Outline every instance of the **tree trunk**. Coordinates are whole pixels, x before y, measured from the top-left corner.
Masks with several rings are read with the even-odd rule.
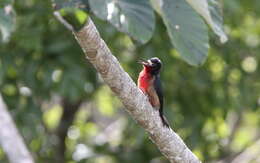
[[[13,121],[3,100],[1,94],[0,95],[0,143],[10,162],[11,163],[32,163],[34,162],[32,157],[25,144],[22,137],[19,133],[14,122]]]

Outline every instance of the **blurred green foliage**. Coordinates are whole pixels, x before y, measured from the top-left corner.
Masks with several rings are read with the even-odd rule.
[[[159,17],[162,19],[165,25],[169,36],[172,43],[179,53],[181,58],[188,63],[195,66],[203,64],[208,56],[209,43],[208,30],[208,26],[217,35],[222,43],[226,42],[228,40],[223,28],[222,9],[218,0],[209,0],[199,1],[185,0],[181,1],[169,0],[115,0],[52,0],[54,1],[53,5],[56,11],[63,10],[63,13],[69,14],[65,18],[74,28],[67,24],[66,27],[71,30],[77,29],[82,26],[75,18],[73,10],[78,9],[92,13],[97,17],[110,23],[119,31],[125,33],[140,44],[146,43],[150,40],[154,33],[155,24],[156,20],[154,12],[157,12]],[[64,12],[65,8],[68,12]]]
[[[50,1],[25,0],[15,2],[14,7],[16,14],[16,29],[8,43],[0,44],[0,90],[17,125],[37,163],[57,162],[58,152],[61,143],[65,143],[65,161],[71,163],[80,162],[99,163],[124,163],[167,162],[149,139],[147,135],[123,110],[123,106],[108,88],[103,84],[102,80],[85,58],[83,53],[70,32],[63,27],[53,16]],[[111,50],[131,77],[136,80],[139,72],[142,67],[137,64],[137,60],[141,58],[160,57],[164,64],[162,75],[166,102],[165,109],[166,115],[175,131],[180,135],[197,156],[204,162],[220,160],[242,151],[259,139],[260,89],[259,65],[260,39],[260,1],[255,0],[249,1],[238,0],[236,1],[224,1],[224,9],[225,29],[229,36],[229,42],[223,45],[219,43],[217,38],[211,40],[209,57],[203,66],[196,68],[191,66],[179,59],[179,54],[172,47],[161,19],[157,16],[157,25],[152,40],[143,46],[135,45],[128,36],[118,32],[109,24],[93,17],[99,31]],[[59,142],[63,139],[59,133],[66,112],[75,119],[67,125],[68,129],[64,142]],[[71,114],[60,101],[66,101],[72,106],[77,103],[82,103],[75,114]],[[0,162],[7,162],[7,158],[0,149]]]

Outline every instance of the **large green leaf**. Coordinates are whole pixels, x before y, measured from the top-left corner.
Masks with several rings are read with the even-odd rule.
[[[222,15],[223,17],[222,11],[221,9],[219,0],[208,0],[209,6],[209,8],[210,14],[214,23],[213,30],[220,38],[221,43],[224,43],[229,40],[228,39],[224,31],[223,26],[223,19]]]
[[[15,13],[11,5],[10,4],[6,4],[8,5],[5,5],[1,7],[0,8],[0,30],[2,37],[3,42],[7,42],[9,38],[11,33],[14,31],[15,27]]]
[[[222,15],[221,13],[219,0],[185,0],[205,19],[205,20],[216,34],[220,37],[220,41],[223,43],[225,43],[227,41],[227,37],[223,29],[222,22]]]
[[[173,44],[183,59],[192,65],[198,65],[202,64],[205,60],[207,56],[209,47],[208,42],[209,41],[208,36],[207,26],[201,18],[189,5],[186,1],[182,0],[164,0],[158,1],[152,1],[153,5],[162,17],[164,22],[165,23],[170,37]]]
[[[152,36],[154,30],[155,22],[155,18],[154,13],[149,3],[149,1],[145,0],[89,0],[90,7],[96,16],[104,20],[108,21],[113,25],[120,31],[124,32],[128,34],[136,40],[142,43],[146,43]]]

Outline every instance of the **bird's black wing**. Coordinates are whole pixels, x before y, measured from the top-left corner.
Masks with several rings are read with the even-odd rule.
[[[160,104],[159,113],[160,116],[163,124],[164,125],[168,127],[169,127],[169,125],[166,119],[163,114],[163,90],[162,85],[160,80],[160,76],[158,75],[156,75],[155,78],[154,83],[154,87],[159,99]]]
[[[163,110],[163,91],[162,86],[159,75],[156,75],[155,78],[154,83],[154,87],[159,99],[160,104],[160,108],[158,109]]]

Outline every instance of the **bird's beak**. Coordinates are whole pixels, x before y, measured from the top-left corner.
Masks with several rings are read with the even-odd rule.
[[[149,62],[143,59],[141,59],[137,62],[140,64],[144,65],[145,66],[149,66]]]

